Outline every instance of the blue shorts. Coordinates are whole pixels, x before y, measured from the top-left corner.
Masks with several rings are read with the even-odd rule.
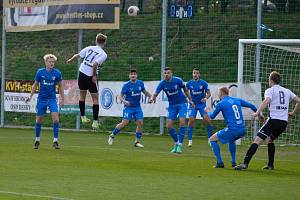
[[[49,109],[51,113],[54,112],[58,112],[58,107],[56,99],[38,99],[37,102],[36,106],[36,110],[37,116],[41,116],[45,115],[48,108],[49,108]]]
[[[125,119],[129,121],[133,118],[134,118],[136,122],[138,120],[142,120],[144,119],[143,112],[141,108],[142,107],[125,107],[123,110],[123,119]]]
[[[222,144],[228,143],[229,142],[233,142],[238,139],[243,137],[246,133],[246,129],[245,128],[235,129],[233,129],[225,128],[217,132],[217,135]]]
[[[203,118],[204,115],[208,115],[207,114],[206,110],[205,112],[206,104],[199,104],[194,106],[196,107],[194,108],[190,105],[189,104],[188,115],[189,117],[196,118],[198,110],[200,114]]]
[[[186,118],[187,111],[187,107],[186,103],[180,103],[182,104],[169,105],[168,110],[168,114],[167,119],[176,120],[174,119],[181,118]]]

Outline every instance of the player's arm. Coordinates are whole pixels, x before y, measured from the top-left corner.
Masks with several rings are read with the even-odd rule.
[[[201,102],[204,103],[211,97],[211,93],[210,90],[207,90],[206,93],[206,95],[204,99],[201,99]]]
[[[186,97],[187,97],[188,101],[188,103],[190,103],[194,109],[195,107],[194,101],[193,103],[191,96],[190,97],[190,93],[187,87],[185,87],[187,86],[183,87],[184,92]]]
[[[257,110],[254,114],[252,114],[253,117],[262,116],[262,112],[268,105],[271,101],[271,98],[269,97],[265,97],[264,101],[263,101]]]
[[[145,96],[149,98],[149,102],[151,103],[150,98],[151,98],[151,94],[145,89],[142,91]]]
[[[96,73],[98,65],[98,64],[99,63],[95,62],[93,64],[93,75],[92,80],[95,84],[97,80],[97,71]]]
[[[127,106],[130,106],[130,102],[126,100],[125,101],[124,94],[121,93],[119,96],[119,100],[122,101],[120,102]]]
[[[295,96],[293,100],[295,103],[296,101],[296,104],[292,112],[289,112],[290,117],[291,116],[295,116],[295,114],[296,114],[299,109],[300,111],[300,98],[297,96]]]
[[[63,88],[62,81],[59,81],[58,84],[59,89],[60,99],[59,103],[60,107],[63,107],[64,105],[64,92]]]
[[[70,63],[75,59],[79,57],[79,53],[75,54],[71,57],[71,58],[66,61],[68,63]]]
[[[162,83],[163,85],[162,80],[157,87],[155,92],[154,93],[151,97],[149,101],[151,103],[155,103],[156,101],[156,99],[159,93],[161,92],[162,88]]]
[[[211,112],[208,112],[208,116],[210,119],[214,119],[219,113],[221,111],[221,107],[219,102],[216,106],[215,110]]]
[[[32,98],[34,93],[36,90],[38,85],[38,81],[35,81],[33,85],[32,84],[32,89],[30,95],[25,101],[26,103],[31,101]]]
[[[258,111],[257,110],[256,106],[253,104],[249,102],[242,99],[240,99],[241,105],[242,107],[246,107],[249,108],[254,112]]]

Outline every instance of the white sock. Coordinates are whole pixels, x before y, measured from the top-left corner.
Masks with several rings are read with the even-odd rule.
[[[53,142],[57,142],[58,140],[58,138],[54,138],[53,141]]]
[[[40,141],[40,137],[36,137],[35,141]]]

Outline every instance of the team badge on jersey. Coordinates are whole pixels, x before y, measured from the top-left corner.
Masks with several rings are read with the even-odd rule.
[[[140,86],[138,87],[139,91],[141,91],[141,87]]]
[[[52,76],[52,80],[55,80],[55,76]]]
[[[201,84],[200,86],[200,90],[202,90],[203,86]]]
[[[178,86],[176,85],[174,87],[176,91],[178,88]]]

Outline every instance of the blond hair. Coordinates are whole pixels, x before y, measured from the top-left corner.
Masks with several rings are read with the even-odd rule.
[[[46,61],[50,58],[53,58],[55,62],[56,60],[57,62],[57,57],[55,55],[51,54],[48,54],[44,55],[43,59],[44,57],[44,61]]]
[[[228,87],[222,86],[224,87],[220,87],[219,89],[224,95],[228,95],[229,93],[229,91]]]
[[[107,36],[101,33],[98,33],[96,37],[96,43],[100,45],[100,44],[104,44],[106,42],[107,38]]]

